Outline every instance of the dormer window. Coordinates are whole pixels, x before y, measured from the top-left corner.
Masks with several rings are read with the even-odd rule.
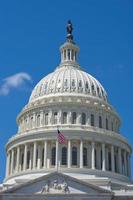
[[[87,81],[85,85],[86,89],[88,89],[89,88],[88,83]]]
[[[82,81],[80,79],[79,83],[79,87],[82,87]]]
[[[75,80],[73,78],[72,83],[72,87],[75,87]]]
[[[91,89],[92,87],[92,91],[94,91],[94,85],[92,83]]]
[[[64,86],[67,87],[68,80],[66,79],[65,78]]]

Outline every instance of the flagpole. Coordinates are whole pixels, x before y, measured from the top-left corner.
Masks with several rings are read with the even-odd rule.
[[[59,151],[59,145],[58,136],[57,134],[56,146],[56,169],[58,173],[59,169],[59,160],[58,162],[59,155],[58,157]],[[58,134],[58,125],[57,127],[57,132]]]

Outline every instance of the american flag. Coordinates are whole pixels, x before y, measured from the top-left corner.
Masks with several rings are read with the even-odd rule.
[[[57,129],[58,134],[57,138],[58,136],[58,142],[61,144],[65,144],[66,140],[65,136],[58,130]]]

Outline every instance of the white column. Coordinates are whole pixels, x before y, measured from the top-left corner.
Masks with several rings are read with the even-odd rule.
[[[103,142],[102,147],[102,171],[105,171],[106,169],[105,156],[105,144]]]
[[[91,144],[91,168],[94,169],[95,169],[95,143],[93,141]]]
[[[33,128],[36,128],[36,113],[33,113]]]
[[[43,164],[44,168],[47,168],[47,140],[45,140],[44,143],[44,166]]]
[[[13,174],[14,168],[14,149],[12,149],[11,152],[11,174]]]
[[[37,168],[36,167],[36,163],[37,149],[37,143],[35,141],[34,143],[33,156],[33,169]]]
[[[56,140],[56,165],[55,166],[57,169],[58,171],[58,164],[59,166],[58,159],[58,149],[59,147],[58,140]]]
[[[114,146],[112,144],[111,149],[111,171],[114,172],[115,171],[114,164]]]
[[[52,119],[53,113],[52,115],[52,110],[50,110],[48,116],[48,124],[51,125],[52,124],[52,120],[54,119]]]
[[[57,124],[62,124],[62,110],[59,110],[58,115]]]
[[[41,145],[38,145],[38,154],[37,165],[37,169],[40,169],[41,167]]]
[[[20,146],[18,146],[17,149],[17,154],[16,167],[16,172],[19,172],[19,168],[20,158]]]
[[[9,174],[9,170],[10,166],[9,167],[10,163],[10,152],[7,152],[7,156],[6,169],[6,176],[7,178]]]
[[[81,124],[81,113],[78,113],[78,120],[77,118],[78,124]]]
[[[68,168],[71,168],[71,140],[68,140],[68,153],[67,162]]]
[[[119,173],[122,174],[122,158],[121,160],[122,157],[121,152],[121,148],[119,146],[118,151],[118,155],[119,165],[118,163],[119,169]]]
[[[27,144],[25,144],[24,151],[24,172],[27,168]]]
[[[71,121],[72,116],[72,112],[70,111],[69,110],[67,117],[68,115],[68,121],[67,119],[68,124],[69,124],[73,123]]]
[[[80,143],[80,168],[83,168],[83,140],[81,138]]]

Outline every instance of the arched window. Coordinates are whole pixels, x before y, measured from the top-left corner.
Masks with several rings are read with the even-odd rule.
[[[48,113],[46,113],[45,116],[45,125],[48,125]]]
[[[67,124],[67,112],[63,112],[63,121],[62,122],[63,124]]]
[[[64,60],[66,60],[66,50],[64,50]]]
[[[75,87],[75,80],[73,78],[72,83],[72,87]]]
[[[29,168],[30,160],[30,151],[28,151],[27,154],[27,170]]]
[[[108,119],[106,117],[106,128],[108,131]]]
[[[99,87],[97,87],[97,92],[99,97]]]
[[[62,149],[62,165],[67,165],[67,149],[68,148],[64,147]]]
[[[112,121],[111,126],[112,131],[114,131],[114,128],[113,123]]]
[[[57,112],[54,112],[53,124],[57,124]]]
[[[94,90],[94,85],[92,84],[91,88],[92,90],[92,94]]]
[[[99,116],[99,128],[102,128],[102,118],[103,117]]]
[[[111,152],[108,152],[108,161],[109,167],[108,168],[110,172],[111,170]]]
[[[84,113],[82,113],[82,125],[85,125],[86,123],[86,114]]]
[[[88,83],[87,81],[85,85],[86,89],[88,89],[89,88]]]
[[[40,115],[37,115],[37,127],[41,126],[40,125]]]
[[[95,168],[97,168],[97,150],[95,148]]]
[[[79,80],[79,87],[82,87],[82,82],[83,81]]]
[[[42,150],[42,168],[44,165],[44,147]]]
[[[72,115],[72,124],[76,124],[76,120],[77,116],[76,117],[76,112],[73,112]]]
[[[24,159],[24,153],[22,151],[21,158],[21,169],[23,169]]]
[[[68,80],[66,79],[65,79],[64,85],[66,88],[68,84]]]
[[[77,147],[72,147],[72,165],[77,165]]]
[[[71,53],[72,53],[71,56],[72,61],[74,58],[74,51],[73,49]]]
[[[94,126],[94,114],[91,114],[91,126]]]
[[[54,147],[52,148],[51,157],[51,165],[55,165],[56,153],[56,147]]]
[[[123,151],[121,155],[122,165],[122,174],[124,174],[125,170],[124,162],[124,158]]]
[[[68,49],[67,51],[68,55],[67,53],[68,57],[68,60],[70,60],[70,49]]]
[[[83,166],[87,166],[87,148],[85,146],[83,149]]]

